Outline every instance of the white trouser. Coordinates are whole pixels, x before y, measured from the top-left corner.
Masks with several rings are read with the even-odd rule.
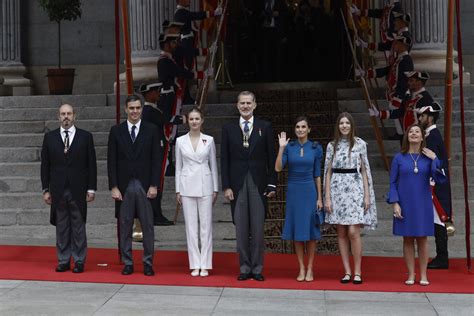
[[[208,196],[200,197],[191,197],[181,196],[183,211],[185,222],[187,241],[189,264],[190,269],[212,269],[212,195]],[[199,248],[199,237],[201,244],[201,251]]]

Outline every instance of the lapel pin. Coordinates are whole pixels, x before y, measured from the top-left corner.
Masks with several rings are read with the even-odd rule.
[[[207,141],[206,139],[202,139],[203,144],[206,145]]]

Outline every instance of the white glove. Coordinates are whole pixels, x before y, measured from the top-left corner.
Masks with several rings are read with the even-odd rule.
[[[358,78],[365,77],[366,73],[367,72],[363,69],[359,68],[355,68],[355,71],[354,71],[356,78]]]
[[[215,41],[209,48],[209,54],[215,54],[217,50],[217,44]]]
[[[354,4],[352,4],[350,8],[351,14],[356,14],[354,15],[360,16],[361,12],[359,8]]]
[[[205,72],[206,77],[213,77],[214,75],[214,68],[212,67],[208,67]]]
[[[374,105],[370,105],[372,106],[368,109],[369,113],[369,116],[374,117],[379,117],[379,112],[375,106]]]
[[[357,47],[367,48],[368,47],[368,43],[359,38],[356,38],[355,43]]]
[[[214,11],[214,16],[221,16],[223,11],[222,7],[218,6],[220,7],[217,7]]]

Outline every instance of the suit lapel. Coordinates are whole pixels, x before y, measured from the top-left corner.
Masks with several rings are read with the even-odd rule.
[[[70,145],[70,147],[66,156],[69,163],[69,158],[74,155],[79,147],[79,143],[82,139],[82,135],[79,129],[76,126],[76,131],[72,142]]]
[[[143,121],[142,122],[140,125],[140,129],[137,136],[135,140],[136,145],[134,152],[135,157],[138,157],[139,155],[139,154],[143,148],[143,146],[145,139],[145,134],[147,130],[146,123],[145,125]],[[130,138],[130,143],[131,141],[131,136]]]
[[[252,132],[249,139],[249,153],[252,153],[257,143],[261,133],[261,128],[260,123],[255,117],[254,120]]]
[[[131,159],[133,158],[133,151],[131,137],[128,131],[128,126],[126,121],[119,126],[120,135],[125,146],[126,152],[130,160]]]

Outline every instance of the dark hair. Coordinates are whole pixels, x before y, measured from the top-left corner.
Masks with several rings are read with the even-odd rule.
[[[254,102],[256,102],[256,97],[254,93],[250,91],[243,91],[238,94],[237,101],[239,101],[240,97],[243,96],[250,96],[252,97]]]
[[[427,114],[429,116],[433,117],[433,124],[436,124],[437,120],[438,122],[439,116],[439,112],[425,112],[422,114]]]
[[[295,127],[297,123],[301,121],[305,121],[307,124],[308,128],[311,128],[309,121],[307,117],[308,116],[302,115],[298,116],[294,121],[294,125]]]
[[[140,97],[137,95],[133,94],[128,96],[127,97],[125,101],[125,105],[126,109],[128,107],[128,103],[138,101],[140,101],[140,105],[142,106],[142,101]]]
[[[204,115],[202,111],[199,107],[195,106],[193,106],[188,112],[186,115],[188,118],[189,116],[192,112],[194,112],[199,113],[202,120],[203,118],[204,120]]]
[[[422,141],[419,148],[419,152],[421,153],[422,147],[423,149],[426,145],[426,141],[425,137],[424,130],[418,123],[414,123],[407,128],[403,137],[402,145],[401,150],[400,152],[404,154],[408,153],[409,149],[409,145],[408,136],[409,132],[412,128],[417,127],[420,129],[422,137]]]
[[[351,151],[355,143],[355,122],[351,114],[347,113],[348,112],[344,112],[340,114],[339,114],[338,118],[337,118],[334,130],[334,140],[332,141],[333,149],[333,154],[335,154],[337,146],[339,143],[342,137],[339,127],[339,124],[342,118],[346,118],[349,120],[351,127],[351,132],[350,130],[348,137],[349,145],[349,160],[350,158]]]

